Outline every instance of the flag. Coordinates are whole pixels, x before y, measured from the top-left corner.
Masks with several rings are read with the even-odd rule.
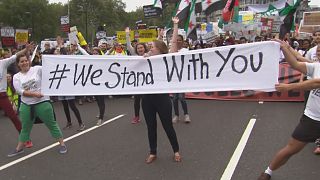
[[[162,9],[162,4],[161,0],[155,0],[153,5],[154,7]]]
[[[175,16],[179,18],[180,21],[182,21],[182,20],[187,18],[188,17],[189,7],[191,0],[181,0],[178,6],[177,7],[175,13],[176,11]]]
[[[212,5],[215,1],[219,1],[217,0],[202,0],[201,4],[202,6],[202,11],[206,11],[208,7]]]
[[[231,21],[232,22],[238,22],[239,16],[239,0],[228,0],[225,7],[224,8],[222,12],[222,16],[219,20],[219,24],[218,24],[220,28],[222,28],[222,24],[226,24]]]
[[[235,0],[234,6],[233,9],[232,18],[232,22],[238,22],[239,18],[239,0]]]
[[[196,0],[195,11],[197,13],[201,13],[202,11],[202,1],[204,0]]]
[[[191,4],[191,8],[190,8],[188,20],[185,25],[186,37],[195,40],[197,39],[196,28],[196,19],[195,8],[196,0],[192,0]]]
[[[224,8],[227,2],[226,0],[201,0],[202,12],[203,12],[208,16],[214,12],[220,10]]]
[[[281,40],[285,35],[286,33],[290,33],[291,30],[294,30],[295,20],[295,13],[297,9],[297,8],[300,4],[301,0],[297,0],[294,4],[294,0],[287,0],[286,4],[284,8],[280,10],[279,14],[282,18],[283,19],[283,23],[280,27],[280,32],[279,36]]]
[[[204,12],[207,16],[211,14],[212,12],[223,9],[223,8],[225,5],[225,1],[223,0],[197,0],[196,3],[195,8],[195,12],[198,13]]]

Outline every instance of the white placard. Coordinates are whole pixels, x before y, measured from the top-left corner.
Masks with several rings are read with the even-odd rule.
[[[239,90],[251,90],[274,91],[274,86],[278,81],[280,50],[279,44],[274,42],[262,42],[258,43],[253,43],[204,49],[185,52],[153,56],[146,58],[138,56],[122,56],[64,55],[43,55],[42,89],[42,93],[46,95],[109,95],[132,94],[176,93],[181,92],[201,92]]]
[[[68,15],[66,16],[62,16],[60,17],[60,21],[61,25],[69,24],[69,16]]]
[[[15,37],[15,31],[13,27],[2,27],[1,30],[1,37]]]

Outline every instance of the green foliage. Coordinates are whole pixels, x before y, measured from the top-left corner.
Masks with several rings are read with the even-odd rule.
[[[162,17],[159,18],[145,19],[143,13],[143,8],[139,7],[136,11],[129,12],[125,12],[126,5],[120,0],[69,0],[70,22],[70,26],[77,26],[77,29],[81,32],[88,42],[92,42],[95,37],[97,27],[105,24],[105,28],[108,36],[114,35],[116,31],[123,30],[128,26],[133,29],[136,25],[135,22],[141,20],[148,25],[153,26],[165,26],[170,21],[172,12],[174,8],[174,4],[169,4],[165,9]],[[31,39],[38,42],[45,38],[51,38],[60,35],[64,37],[68,37],[66,33],[61,32],[60,27],[60,17],[68,14],[68,4],[63,4],[59,3],[49,4],[49,0],[0,0],[0,26],[11,26],[15,28],[27,29],[32,27],[32,35]]]

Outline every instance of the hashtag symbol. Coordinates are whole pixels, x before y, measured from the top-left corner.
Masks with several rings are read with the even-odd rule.
[[[68,77],[63,75],[65,74],[63,73],[71,71],[69,70],[71,69],[66,69],[66,64],[64,64],[64,66],[62,70],[59,69],[59,63],[56,67],[56,70],[55,71],[51,71],[50,74],[53,74],[53,77],[48,80],[51,81],[50,88],[49,86],[50,90],[52,86],[54,81],[58,80],[58,82],[56,88],[57,90],[59,87],[62,79],[67,78]],[[57,77],[57,73],[59,74],[60,72],[60,76]]]

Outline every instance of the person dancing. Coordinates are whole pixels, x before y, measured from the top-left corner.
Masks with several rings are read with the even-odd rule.
[[[15,150],[7,155],[9,157],[13,157],[18,155],[24,152],[23,147],[23,143],[30,140],[30,134],[36,117],[40,118],[48,128],[52,136],[60,143],[59,152],[61,154],[67,153],[67,148],[64,142],[63,136],[61,131],[55,118],[53,107],[48,96],[44,96],[41,94],[42,66],[37,66],[31,67],[31,63],[28,59],[26,55],[21,54],[16,57],[16,62],[20,70],[13,78],[13,85],[19,95],[20,93],[22,102],[19,111],[19,115],[22,122],[22,127],[21,132],[19,135],[19,140]]]

